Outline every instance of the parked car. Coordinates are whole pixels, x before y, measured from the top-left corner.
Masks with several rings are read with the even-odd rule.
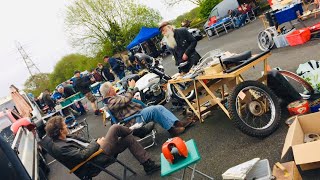
[[[1,141],[6,143],[6,145],[2,144],[1,147],[0,159],[5,159],[9,161],[0,161],[0,167],[5,167],[10,170],[2,171],[1,176],[8,177],[4,179],[22,179],[13,172],[18,172],[23,173],[23,179],[38,179],[43,180],[47,179],[46,175],[49,171],[47,164],[40,151],[37,143],[38,137],[35,126],[29,118],[23,118],[16,112],[8,109],[0,112],[0,135]],[[11,147],[11,150],[7,148],[5,147]]]
[[[239,4],[237,0],[224,0],[218,4],[212,9],[210,14],[205,24],[204,23],[204,28],[205,30],[209,28],[209,23],[211,18],[214,17],[218,22],[218,20],[227,16],[228,16],[228,10],[232,10],[238,8],[239,6]]]

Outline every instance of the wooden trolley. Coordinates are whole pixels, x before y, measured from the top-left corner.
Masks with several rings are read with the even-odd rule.
[[[193,69],[187,74],[175,78],[169,81],[170,84],[174,85],[176,92],[182,97],[192,110],[197,117],[199,118],[200,122],[205,122],[201,115],[211,110],[213,106],[218,105],[230,119],[234,120],[235,125],[242,131],[250,136],[263,137],[270,135],[278,127],[281,116],[280,106],[276,96],[274,94],[267,86],[267,59],[271,54],[270,52],[266,52],[253,56],[246,60],[240,62],[240,64],[226,68],[221,57],[233,57],[231,53],[227,52],[222,52],[218,50],[214,50],[207,53]],[[262,62],[264,66],[262,77],[255,81],[247,81],[243,78],[242,74],[258,64]],[[189,100],[185,97],[194,90],[195,96],[194,100]],[[219,59],[220,63],[212,65],[209,62],[218,61]],[[181,88],[181,84],[189,84],[187,88]],[[247,119],[243,117],[247,115]]]

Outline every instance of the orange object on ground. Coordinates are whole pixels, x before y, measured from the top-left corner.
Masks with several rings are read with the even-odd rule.
[[[294,31],[288,35],[287,34],[286,38],[290,46],[293,46],[303,44],[310,40],[311,36],[311,32],[309,28],[304,28],[302,29],[301,29]]]
[[[289,110],[290,115],[296,115],[305,114],[311,111],[310,110],[309,104],[307,100],[297,100],[299,101],[295,101],[291,103],[287,106],[288,112]]]

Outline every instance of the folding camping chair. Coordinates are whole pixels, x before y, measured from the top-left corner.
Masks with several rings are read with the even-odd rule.
[[[99,102],[102,102],[103,101],[103,97],[99,89],[100,89],[101,82],[97,82],[91,85],[90,86],[91,93],[97,98],[97,101],[96,102],[98,107]]]
[[[135,114],[124,119],[120,121],[117,119],[116,118],[112,113],[107,107],[105,107],[107,111],[107,112],[110,116],[111,124],[124,124],[124,123],[129,121],[135,118],[140,117],[145,122],[144,118],[143,117],[140,113]],[[152,143],[144,147],[144,149],[146,149],[152,147],[154,145],[156,145],[155,134],[156,136],[156,131],[154,128],[149,134],[142,138],[141,138],[138,140],[137,141],[141,143],[150,138],[152,139]],[[132,101],[141,105],[142,105],[143,108],[148,107],[141,101],[136,99],[132,99]]]
[[[104,164],[104,166],[101,166],[91,161],[90,160],[102,153],[103,153],[103,149],[100,149],[94,153],[88,158],[82,162],[77,165],[69,171],[70,174],[73,173],[80,179],[87,180],[89,180],[96,176],[102,171],[108,174],[114,178],[118,180],[125,180],[128,176],[127,171],[129,171],[134,175],[136,175],[136,172],[115,157],[110,157],[109,161]],[[76,169],[77,170],[85,164],[88,165],[93,166],[99,170],[99,171],[92,174],[91,175],[88,171],[86,174],[82,175],[76,173]],[[39,142],[40,146],[44,149],[54,158],[53,154],[50,150],[50,146],[52,146],[52,140],[50,137],[46,136]],[[115,174],[107,169],[106,168],[112,164],[116,162],[122,166],[123,168],[123,173],[121,178],[120,176]],[[61,164],[65,165],[58,160],[58,159],[55,160],[59,161]]]

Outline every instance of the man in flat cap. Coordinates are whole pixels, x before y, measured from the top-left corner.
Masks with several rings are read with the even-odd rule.
[[[185,73],[189,72],[189,71],[193,65],[196,65],[201,57],[200,56],[195,49],[195,48],[197,44],[197,40],[190,34],[186,28],[184,28],[174,29],[172,25],[171,26],[169,22],[164,22],[160,24],[159,29],[164,37],[167,44],[171,50],[175,59],[176,65],[176,67],[180,65],[179,70],[180,73]],[[181,66],[180,63],[189,62],[185,64],[187,65]]]

